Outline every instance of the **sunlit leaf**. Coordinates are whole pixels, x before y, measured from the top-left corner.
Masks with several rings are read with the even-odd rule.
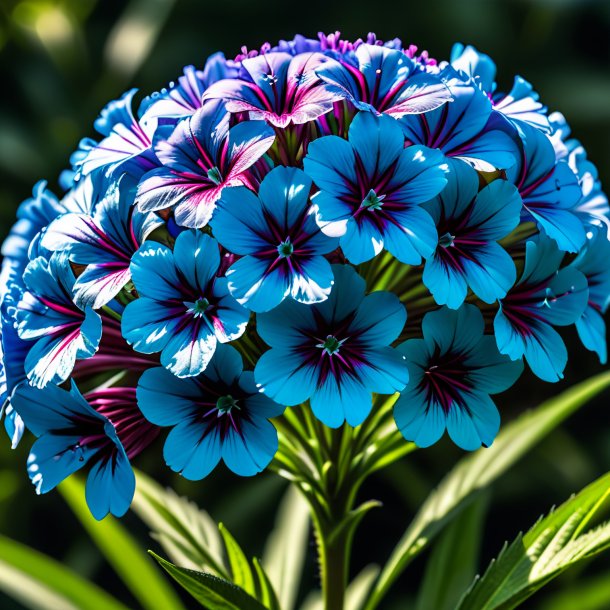
[[[520,535],[509,545],[504,547],[497,559],[493,560],[484,575],[475,581],[458,606],[458,610],[509,610],[518,606],[540,588],[571,566],[610,548],[610,521],[583,533],[582,532],[603,503],[610,495],[610,472],[571,498],[557,509],[536,523],[524,536]]]

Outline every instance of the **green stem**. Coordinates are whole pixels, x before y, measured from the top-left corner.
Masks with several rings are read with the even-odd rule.
[[[328,531],[327,526],[314,519],[314,527],[316,527],[321,569],[323,604],[325,610],[344,610],[345,600],[345,594],[348,578],[349,556],[349,546],[346,533],[336,536],[331,541],[331,531]]]

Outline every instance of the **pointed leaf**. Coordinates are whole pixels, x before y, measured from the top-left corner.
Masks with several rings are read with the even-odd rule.
[[[572,565],[610,548],[610,521],[583,533],[582,531],[610,494],[610,472],[571,498],[560,507],[536,523],[525,536],[520,535],[493,560],[482,578],[477,578],[458,606],[458,610],[509,610],[518,606],[539,589]]]
[[[561,394],[547,401],[537,408],[522,415],[514,421],[505,426],[489,449],[482,449],[463,458],[457,465],[441,482],[424,503],[394,550],[389,560],[383,569],[365,608],[371,610],[377,607],[392,585],[412,560],[416,557],[456,514],[472,501],[475,495],[492,483],[512,466],[527,452],[569,416],[610,385],[610,373],[605,372],[570,388]]]
[[[208,610],[266,610],[264,606],[242,589],[227,581],[205,573],[178,567],[149,551],[166,572]]]
[[[79,478],[71,477],[57,487],[74,513],[113,568],[145,610],[185,610],[175,592],[159,575],[145,553],[118,520],[110,516],[101,521],[97,521],[92,517],[85,500],[85,486]]]
[[[224,525],[221,522],[218,527],[224,541],[230,565],[232,578],[231,579],[236,585],[244,590],[251,595],[256,596],[255,579],[250,563],[245,554],[237,542]]]
[[[262,564],[278,595],[282,610],[293,610],[299,589],[308,542],[310,517],[309,505],[297,489],[293,486],[289,486],[279,508],[276,525],[268,540],[263,557]]]
[[[103,608],[109,610],[128,610],[128,608],[94,584],[89,582],[54,559],[24,545],[0,535],[0,590],[17,600],[24,606],[33,610],[77,610],[88,607]]]
[[[210,571],[223,578],[229,579],[229,569],[225,566],[223,557],[224,545],[216,524],[206,512],[201,510],[186,498],[179,497],[173,490],[164,488],[141,472],[136,471],[137,483],[132,509],[152,531],[151,535],[159,542],[174,563],[193,569]]]
[[[265,572],[260,562],[257,558],[253,558],[253,564],[255,569],[255,573],[258,580],[257,584],[259,592],[257,598],[264,606],[270,610],[281,610],[281,607],[271,581]]]

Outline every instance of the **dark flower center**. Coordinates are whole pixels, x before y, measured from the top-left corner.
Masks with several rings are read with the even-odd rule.
[[[286,258],[292,255],[294,251],[294,247],[290,241],[290,238],[288,238],[277,246],[277,250],[280,258]]]
[[[223,415],[231,412],[233,408],[239,409],[237,402],[231,395],[226,395],[218,398],[216,405],[218,412],[218,416]]]
[[[207,178],[216,185],[219,186],[222,182],[222,176],[220,170],[215,166],[213,167],[207,171]]]
[[[368,193],[361,203],[361,207],[366,209],[373,210],[377,210],[381,208],[383,204],[383,199],[385,199],[385,195],[377,195],[374,189],[370,189]]]
[[[456,236],[451,234],[450,232],[447,232],[439,238],[439,245],[444,248],[450,247],[454,245],[455,238]]]
[[[469,391],[470,387],[467,379],[468,369],[464,364],[460,355],[444,354],[432,359],[429,364],[423,380],[429,397],[433,398],[441,407],[445,413],[449,413],[452,408],[458,408],[464,403],[462,394]]]
[[[323,343],[319,344],[316,346],[326,351],[327,354],[332,355],[337,352],[338,352],[340,347],[343,341],[338,340],[334,335],[328,335]]]

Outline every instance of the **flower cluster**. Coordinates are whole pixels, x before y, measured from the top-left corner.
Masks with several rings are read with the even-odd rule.
[[[177,81],[134,106],[135,89],[108,105],[94,124],[100,140],[84,139],[59,180],[64,195],[57,197],[41,181],[19,209],[17,221],[2,248],[1,310],[2,396],[5,426],[14,447],[26,428],[35,436],[27,471],[40,494],[79,469],[88,468],[87,501],[95,518],[123,514],[130,506],[136,482],[129,462],[165,433],[164,456],[169,467],[189,479],[202,479],[221,461],[244,477],[264,470],[278,449],[278,436],[272,420],[289,408],[304,405],[327,427],[360,426],[372,412],[374,394],[396,395],[394,421],[405,439],[429,447],[446,433],[467,451],[493,443],[501,418],[490,395],[509,389],[527,365],[540,380],[561,380],[568,356],[557,327],[575,324],[584,346],[606,361],[604,313],[610,297],[609,207],[594,167],[559,113],[549,114],[528,82],[517,76],[509,93],[497,91],[493,60],[470,47],[454,46],[450,62],[438,62],[397,40],[383,43],[373,36],[351,43],[337,33],[311,40],[301,36],[229,59],[216,53],[201,70],[189,66]]]

